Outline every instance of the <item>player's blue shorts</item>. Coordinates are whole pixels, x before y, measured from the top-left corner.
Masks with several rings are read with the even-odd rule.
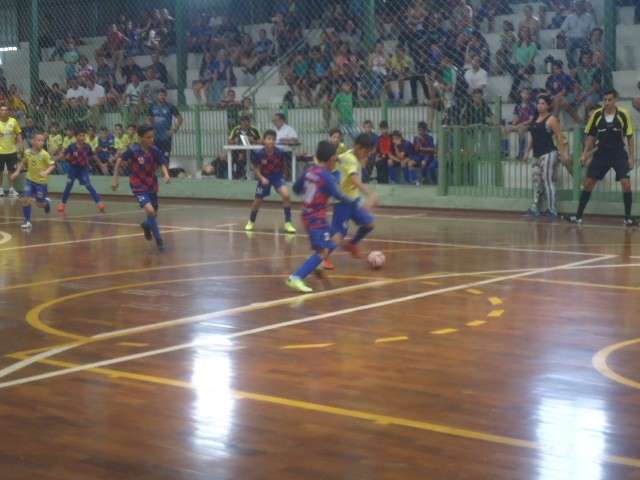
[[[67,183],[74,182],[72,181],[78,180],[81,185],[85,186],[90,184],[89,171],[89,167],[85,166],[69,164],[68,174],[68,178]]]
[[[348,233],[349,221],[351,220],[359,226],[366,225],[370,225],[374,223],[374,217],[367,209],[362,206],[360,201],[352,203],[337,203],[334,207],[331,229],[331,234],[332,236],[338,233],[345,237]]]
[[[48,187],[46,184],[42,184],[34,182],[28,179],[25,179],[24,187],[24,191],[23,193],[24,197],[30,197],[35,198],[37,202],[41,203],[44,202],[48,195]]]
[[[312,228],[309,226],[307,226],[307,231],[312,249],[319,252],[325,249],[333,250],[337,247],[331,239],[331,234],[330,229],[328,224],[321,227],[316,226]]]
[[[149,192],[133,192],[133,193],[137,200],[141,209],[147,204],[151,204],[156,211],[157,211],[159,207],[158,200],[158,194]]]
[[[266,187],[258,180],[257,185],[255,196],[257,198],[263,198],[267,197],[271,194],[271,190],[272,186],[277,192],[281,187],[286,186],[286,181],[283,173],[279,173],[266,177],[269,183]]]

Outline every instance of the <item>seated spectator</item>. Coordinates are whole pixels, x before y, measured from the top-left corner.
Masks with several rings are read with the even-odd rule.
[[[139,79],[143,79],[145,77],[144,73],[142,69],[136,62],[134,57],[130,56],[126,58],[126,63],[121,69],[121,73],[127,85],[132,83],[134,73]]]
[[[273,117],[272,122],[275,128],[276,134],[277,132],[276,143],[279,145],[298,145],[299,143],[298,135],[295,129],[286,123],[284,113],[276,113]]]
[[[488,72],[490,68],[490,54],[489,47],[485,39],[478,30],[471,35],[465,51],[465,65],[471,66],[471,60],[474,55],[477,55],[480,59],[480,66],[484,71]]]
[[[205,53],[201,62],[199,73],[199,79],[194,81],[192,87],[197,103],[200,104],[206,103],[206,98],[208,98],[208,90],[211,84],[211,74],[210,65],[212,65],[215,58],[213,54],[207,51]]]
[[[554,15],[551,20],[549,26],[549,28],[554,29],[560,29],[566,18],[566,16],[563,9],[558,7],[555,11]],[[560,48],[559,46],[558,44],[558,48]]]
[[[487,125],[491,122],[493,113],[485,101],[482,90],[477,89],[472,92],[471,98],[471,102],[464,106],[462,112],[462,119],[465,125]]]
[[[360,64],[358,58],[353,54],[348,45],[344,43],[340,43],[338,47],[337,54],[334,62],[335,66],[333,73],[333,80],[334,90],[338,91],[346,80],[351,83],[351,89],[355,100],[358,98],[358,83],[360,75]]]
[[[378,41],[373,52],[369,55],[368,63],[371,85],[371,94],[374,99],[380,99],[384,88],[387,86],[387,78],[389,74],[389,69],[387,56],[383,42]]]
[[[222,99],[218,105],[220,109],[226,110],[227,116],[227,123],[230,130],[236,127],[239,123],[240,116],[241,104],[237,99],[235,90],[233,88],[229,88],[226,92],[226,96]]]
[[[392,144],[393,142],[388,123],[389,122],[382,120],[379,125],[380,134],[378,138],[376,153],[376,159],[375,163],[376,169],[376,175],[377,183],[384,184],[389,183],[389,163],[392,150]]]
[[[513,113],[513,118],[509,125],[505,128],[505,133],[518,133],[518,156],[520,159],[526,150],[527,134],[529,125],[537,115],[537,108],[531,97],[531,90],[528,88],[523,88],[520,92],[520,101],[515,105]]]
[[[219,102],[225,88],[231,87],[235,87],[235,78],[231,61],[227,58],[225,49],[218,50],[217,59],[211,64],[209,68],[211,72],[211,86],[209,89],[209,101],[211,105],[216,106]]]
[[[152,67],[147,67],[145,74],[145,80],[140,84],[141,92],[141,96],[142,102],[146,105],[150,105],[155,102],[159,91],[165,88],[162,82],[156,78],[156,70]]]
[[[574,82],[571,76],[564,72],[562,61],[557,60],[553,64],[553,72],[548,78],[545,85],[547,92],[551,95],[552,99],[553,114],[557,117],[561,111],[565,111],[571,115],[576,122],[580,121],[575,110],[574,105],[576,99],[574,91]]]
[[[81,85],[75,77],[68,80],[68,86],[65,98],[68,103],[72,99],[78,99],[83,103],[86,96],[85,87]]]
[[[51,91],[44,80],[39,80],[37,85],[35,98],[32,98],[32,106],[39,112],[48,112],[50,108],[50,99]]]
[[[117,154],[121,154],[126,151],[131,143],[131,141],[122,124],[119,123],[114,125],[114,147],[116,150]]]
[[[151,66],[155,71],[156,75],[156,79],[160,81],[164,87],[167,87],[169,83],[169,79],[168,74],[167,67],[162,63],[158,54],[154,54],[152,57],[152,62]]]
[[[597,69],[597,77],[600,81],[601,89],[602,92],[608,91],[613,89],[613,75],[610,68],[607,64],[604,59],[604,52],[599,50],[594,52],[593,57],[593,62]]]
[[[310,68],[309,73],[308,86],[314,99],[313,98],[314,105],[321,104],[323,99],[325,99],[331,92],[331,84],[330,86],[331,74],[330,67],[323,57],[320,47],[316,46],[310,49]]]
[[[56,122],[52,122],[50,126],[50,131],[47,137],[47,142],[46,149],[49,154],[54,161],[58,161],[62,153],[63,136],[61,132],[59,124]]]
[[[81,127],[85,128],[88,126],[89,116],[89,110],[85,103],[81,97],[75,97],[69,99],[64,110],[63,115],[67,122],[67,125],[71,125],[75,127]]]
[[[520,30],[524,27],[528,28],[531,34],[532,39],[537,42],[539,41],[539,32],[541,28],[541,24],[539,19],[533,15],[533,9],[531,5],[526,5],[524,8],[524,18],[520,21],[518,25],[518,29]]]
[[[267,33],[265,29],[260,29],[258,41],[256,42],[254,52],[255,54],[250,62],[246,65],[247,73],[254,75],[262,68],[273,60],[274,52],[274,43],[267,37]]]
[[[310,63],[303,52],[299,50],[294,57],[286,75],[285,78],[289,87],[297,98],[302,102],[305,99],[308,104],[312,104],[311,92],[309,86]]]
[[[105,88],[105,90],[115,84],[115,75],[114,70],[109,64],[104,56],[98,56],[97,61],[98,65],[96,71],[96,79],[97,83]]]
[[[534,76],[535,70],[533,65],[530,65],[522,69],[518,70],[514,73],[513,80],[508,99],[516,104],[520,99],[520,91],[523,89],[528,89],[532,92],[532,96],[535,96],[534,85]]]
[[[481,58],[477,55],[473,55],[471,59],[471,68],[465,72],[464,77],[467,83],[470,95],[474,90],[478,90],[482,91],[484,97],[487,97],[488,81],[488,72],[480,67]]]
[[[92,124],[90,124],[87,129],[86,142],[91,148],[94,153],[98,145],[98,138],[97,131],[96,127]]]
[[[459,78],[458,69],[453,64],[451,58],[446,54],[442,59],[440,68],[439,70],[441,82],[436,81],[435,84],[436,89],[440,92],[444,101],[444,105],[448,108],[452,105],[454,98],[454,92],[456,92],[458,88],[458,82]]]
[[[635,97],[632,102],[633,107],[637,110],[636,111],[640,112],[640,95],[639,97]],[[636,85],[637,88],[640,92],[640,75],[639,75],[637,84]]]
[[[513,75],[514,71],[513,61],[514,47],[517,43],[517,37],[515,36],[513,23],[506,20],[503,23],[503,31],[500,35],[500,46],[496,53],[496,67],[497,65],[496,74],[498,75],[509,74]]]
[[[434,138],[429,132],[428,127],[426,122],[422,121],[418,123],[418,135],[414,137],[413,148],[413,155],[412,159],[415,163],[417,169],[421,171],[425,183],[436,185],[438,180],[437,173],[438,163],[436,157],[436,151]]]
[[[247,33],[242,35],[242,41],[236,49],[235,56],[236,57],[232,57],[232,61],[236,64],[246,69],[248,65],[253,64],[255,56],[255,46],[251,36]]]
[[[516,46],[515,53],[516,65],[516,69],[521,70],[529,66],[533,66],[535,70],[535,59],[539,51],[538,44],[533,39],[530,31],[528,27],[522,27],[519,31],[519,40]]]
[[[67,43],[68,47],[64,53],[62,58],[65,64],[65,74],[67,79],[77,76],[77,65],[79,61],[80,56],[76,48],[75,44],[72,40]]]
[[[51,90],[49,98],[50,100],[50,108],[52,112],[59,111],[62,107],[65,97],[65,95],[60,86],[57,82],[51,85]]]
[[[247,116],[240,117],[240,123],[230,131],[228,142],[231,145],[244,145],[243,138],[251,145],[259,145],[261,141],[260,133],[255,127],[251,125],[251,118]],[[253,161],[253,151],[233,151],[232,157],[233,161],[232,166],[234,179],[246,177],[247,155],[248,153]]]
[[[357,28],[355,23],[351,20],[347,20],[344,29],[339,34],[339,39],[342,43],[346,43],[350,51],[355,52],[360,52],[363,46],[362,41],[362,32]]]
[[[390,181],[392,185],[400,182],[399,172],[402,171],[405,183],[414,185],[417,181],[416,162],[413,158],[413,148],[411,142],[404,139],[401,131],[395,130],[392,134],[392,141],[388,164]]]
[[[400,46],[396,48],[396,54],[392,56],[389,62],[389,66],[390,72],[387,78],[390,83],[389,88],[394,101],[401,104],[404,102],[404,98],[405,82],[409,77],[414,68],[412,59],[406,55],[406,51],[404,47]],[[394,92],[390,82],[397,83],[397,91]]]
[[[89,122],[94,125],[100,124],[102,110],[106,102],[106,93],[104,87],[96,83],[94,76],[89,76],[86,80],[86,86],[84,92],[84,96],[86,100],[86,103],[89,108],[89,116],[90,114]]]
[[[591,31],[589,45],[588,49],[592,52],[600,51],[604,53],[603,28],[597,27]]]
[[[128,40],[124,33],[119,28],[117,24],[112,24],[107,35],[106,41],[102,48],[102,53],[108,58],[113,59],[116,68],[123,64],[125,46],[128,44]]]
[[[452,0],[453,7],[450,11],[450,17],[453,31],[461,32],[473,26],[473,8],[464,0]],[[447,7],[451,9],[451,6]]]
[[[575,6],[575,11],[567,17],[561,27],[561,33],[566,36],[567,47],[566,52],[568,64],[568,68],[571,70],[575,68],[577,64],[576,54],[582,50],[588,48],[588,39],[592,31],[596,26],[595,20],[592,14],[586,11],[584,0],[577,0]]]
[[[94,75],[95,70],[92,65],[89,64],[89,60],[86,56],[82,55],[79,60],[77,67],[77,77],[82,81],[90,76]]]
[[[133,122],[137,121],[138,116],[142,113],[143,109],[142,94],[142,88],[140,80],[137,74],[133,73],[131,77],[131,83],[128,84],[122,98],[124,105],[129,108],[130,115],[133,117]]]
[[[367,163],[363,167],[363,180],[366,184],[370,181],[372,174],[374,168],[376,164],[376,155],[378,144],[379,136],[374,132],[374,128],[372,120],[365,120],[362,124],[362,132],[370,136],[372,140],[374,148],[367,160]]]
[[[195,21],[188,34],[187,46],[189,52],[196,53],[205,52],[211,36],[211,30],[207,23],[206,18],[202,16],[198,16]]]
[[[512,14],[513,12],[508,3],[504,0],[482,0],[480,9],[474,19],[474,23],[476,30],[480,30],[480,26],[483,20],[487,19],[487,29],[488,33],[492,33],[494,30],[495,16]]]
[[[585,113],[591,111],[594,106],[598,105],[602,98],[602,80],[598,69],[593,62],[593,57],[591,51],[583,51],[580,60],[580,65],[576,68],[574,76],[575,82],[575,88],[576,100],[574,105],[576,109],[584,102],[585,115],[584,122],[589,121]]]

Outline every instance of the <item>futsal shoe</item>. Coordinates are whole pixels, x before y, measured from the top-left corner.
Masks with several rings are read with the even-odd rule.
[[[335,268],[335,266],[330,259],[329,260],[328,258],[324,260],[322,264],[322,268],[325,270],[334,270]]]
[[[57,207],[57,211],[62,214],[66,213],[65,212],[65,204],[63,203],[59,203]]]
[[[147,222],[142,222],[140,225],[144,232],[144,234],[145,240],[150,241],[153,239],[151,230],[146,223]]]
[[[564,217],[564,220],[572,224],[578,225],[582,225],[583,221],[582,218],[578,218],[578,217],[574,215],[572,215]]]
[[[554,209],[549,209],[545,211],[544,216],[550,217],[552,218],[556,218],[559,216],[558,212]]]
[[[255,227],[255,223],[249,220],[245,226],[245,231],[250,232],[254,231]]]
[[[527,217],[538,217],[541,215],[540,211],[537,207],[533,206],[532,206],[525,212],[524,216]]]
[[[45,214],[49,214],[51,210],[51,202],[49,198],[45,198],[44,210]]]
[[[160,252],[164,252],[166,249],[166,247],[164,241],[161,239],[157,239],[159,240],[156,240],[157,247]]]
[[[342,248],[346,251],[350,253],[353,258],[359,259],[363,258],[363,257],[357,244],[354,244],[350,242],[345,242],[342,244]]]
[[[104,214],[106,211],[106,207],[104,203],[105,202],[99,202],[97,205],[98,210],[99,212]]]
[[[304,283],[303,280],[298,277],[291,275],[286,282],[286,286],[296,291],[303,293],[310,293],[314,291]]]
[[[18,192],[13,189],[15,188],[11,187],[9,190],[8,195],[8,197],[14,199],[19,197]]]
[[[637,219],[632,217],[626,217],[623,222],[626,227],[637,227],[640,225]]]
[[[284,231],[287,233],[291,234],[295,234],[296,233],[296,229],[295,228],[290,222],[286,222],[284,225]]]
[[[32,226],[31,222],[28,221],[21,225],[21,229],[25,230],[29,230],[33,227]]]

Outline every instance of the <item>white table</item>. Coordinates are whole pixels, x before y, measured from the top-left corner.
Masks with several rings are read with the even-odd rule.
[[[232,151],[256,151],[265,148],[261,145],[226,145],[222,148],[227,152],[228,174],[228,180],[232,180]],[[279,145],[276,147],[286,152],[291,152],[292,156],[292,181],[295,182],[297,178],[297,172],[296,163],[297,163],[295,150],[291,146]],[[247,155],[247,167],[250,161]]]

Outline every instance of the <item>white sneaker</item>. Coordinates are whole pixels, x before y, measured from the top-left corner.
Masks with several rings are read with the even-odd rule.
[[[32,228],[32,226],[31,222],[28,222],[28,221],[21,225],[21,227],[23,230],[27,230]]]
[[[8,197],[11,198],[18,198],[18,193],[12,188],[9,189]]]
[[[5,196],[4,189],[0,187],[0,197],[4,197]]]

